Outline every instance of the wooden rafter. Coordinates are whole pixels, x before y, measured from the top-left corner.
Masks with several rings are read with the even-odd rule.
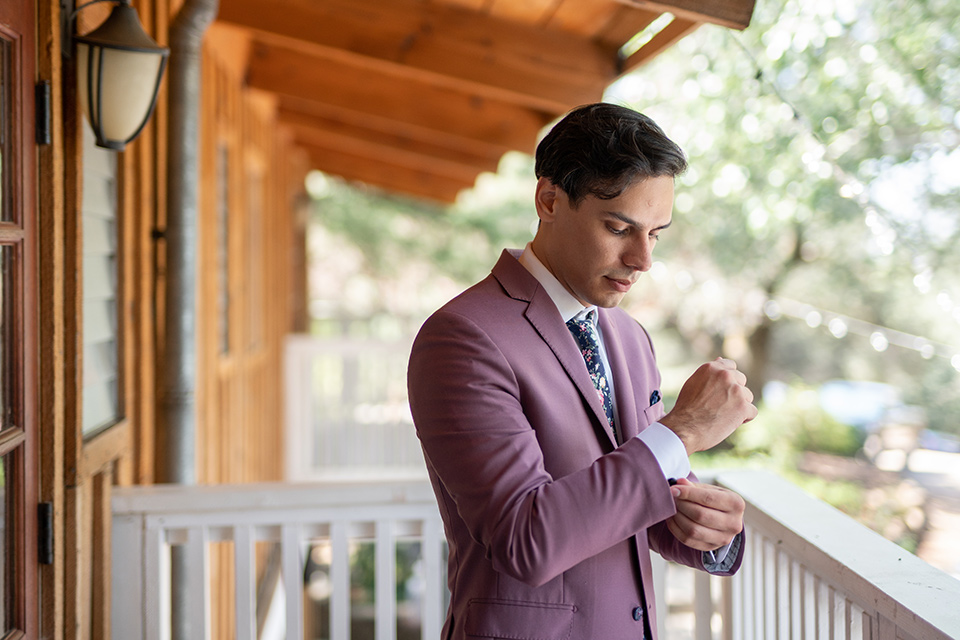
[[[435,201],[446,204],[454,202],[459,191],[472,186],[473,180],[465,182],[402,165],[378,160],[312,144],[304,144],[304,148],[308,152],[312,166],[316,169],[340,176],[348,180],[361,182],[377,187]]]
[[[355,0],[341,5],[338,1],[310,2],[303,0],[230,0],[222,4],[218,20],[252,30],[263,40],[282,39],[286,46],[310,54],[311,58],[343,62],[415,81],[438,84],[486,98],[514,103],[557,115],[566,111],[570,106],[599,98],[604,88],[616,75],[617,49],[574,34],[546,30],[445,5],[404,0]]]
[[[427,143],[395,134],[383,133],[345,121],[341,118],[323,118],[292,111],[281,110],[278,114],[278,120],[289,127],[297,141],[322,145],[373,159],[380,159],[471,182],[479,172],[497,170],[497,158],[479,156],[462,150]]]
[[[218,24],[243,33],[250,44],[244,77],[249,87],[276,96],[278,122],[308,151],[313,167],[389,189],[449,203],[483,171],[494,170],[503,154],[511,149],[532,152],[542,128],[574,106],[601,99],[604,88],[613,80],[647,62],[705,22],[741,29],[748,24],[756,0],[269,0],[221,0]],[[634,52],[624,46],[668,11],[674,19]]]
[[[657,55],[697,29],[701,24],[680,18],[676,18],[652,37],[644,46],[624,60],[621,73],[628,73],[644,63],[652,59]]]
[[[550,118],[549,114],[490,99],[484,99],[447,88],[390,75],[360,66],[332,63],[328,60],[309,56],[298,50],[259,43],[253,47],[247,78],[249,86],[266,91],[412,124],[425,128],[458,133],[462,136],[512,148],[527,148]]]
[[[617,11],[603,28],[598,32],[597,37],[621,50],[623,46],[637,34],[648,28],[662,14],[658,12],[642,10],[622,5],[617,7]]]
[[[749,24],[755,5],[755,0],[664,0],[660,1],[640,0],[616,0],[630,6],[658,13],[669,13],[695,23],[710,23],[739,30],[746,28]]]
[[[377,137],[389,144],[395,144],[403,148],[410,145],[419,145],[423,148],[434,147],[441,156],[454,152],[464,158],[474,158],[479,166],[487,166],[498,161],[511,148],[504,145],[462,136],[457,132],[442,131],[400,121],[390,116],[378,116],[372,113],[286,96],[279,100],[280,112],[285,119],[298,121],[302,123],[317,122],[323,127],[325,123],[362,138]]]

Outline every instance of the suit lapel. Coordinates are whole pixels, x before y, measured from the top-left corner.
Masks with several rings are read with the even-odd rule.
[[[593,415],[592,422],[602,438],[613,447],[617,446],[609,427],[599,396],[590,378],[576,342],[562,320],[556,306],[536,279],[518,262],[519,252],[509,252],[505,250],[492,272],[508,295],[515,299],[529,302],[524,316],[554,353],[559,363],[577,388]]]

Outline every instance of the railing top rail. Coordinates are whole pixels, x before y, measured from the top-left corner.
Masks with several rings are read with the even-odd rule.
[[[114,515],[143,515],[207,513],[218,511],[265,510],[287,511],[316,508],[318,504],[327,507],[344,507],[386,504],[435,505],[435,498],[429,482],[425,480],[402,480],[386,484],[381,481],[296,483],[259,483],[187,486],[181,485],[161,485],[118,487],[113,490],[112,509]]]
[[[827,504],[808,495],[796,486],[768,471],[754,470],[739,470],[717,473],[716,482],[739,493],[747,503],[746,522],[773,540],[788,554],[855,599],[860,599],[867,610],[876,610],[899,626],[921,637],[923,631],[935,630],[949,637],[960,637],[960,581],[950,576],[889,541]]]

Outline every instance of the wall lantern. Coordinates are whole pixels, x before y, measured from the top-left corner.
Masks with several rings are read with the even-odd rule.
[[[77,70],[79,97],[84,112],[94,132],[97,146],[119,151],[139,135],[152,114],[170,49],[159,46],[144,30],[135,9],[130,5],[130,0],[93,0],[72,11],[66,10],[65,40],[64,55],[70,55],[74,19],[79,11],[91,5],[106,2],[117,2],[108,18],[97,28],[86,35],[73,37],[77,44]]]

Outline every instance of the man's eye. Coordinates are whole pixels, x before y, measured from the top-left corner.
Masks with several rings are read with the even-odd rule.
[[[628,228],[616,228],[608,225],[608,230],[613,234],[617,236],[623,236],[628,232]]]

